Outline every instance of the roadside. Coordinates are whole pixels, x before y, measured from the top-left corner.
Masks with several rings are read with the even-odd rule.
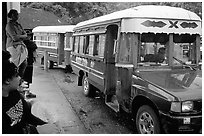
[[[47,121],[50,123],[56,123],[60,130],[60,133],[71,134],[85,134],[89,133],[86,129],[83,124],[78,117],[74,112],[71,106],[63,94],[61,90],[56,82],[52,77],[49,71],[47,72],[44,71],[43,68],[38,65],[35,65],[34,68],[33,83],[30,88],[31,88],[31,92],[37,95],[37,97],[32,99],[27,100],[33,103],[32,109],[32,113],[45,121]]]

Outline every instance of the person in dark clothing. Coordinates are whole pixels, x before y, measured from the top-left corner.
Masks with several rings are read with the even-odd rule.
[[[19,91],[21,82],[20,81],[21,77],[19,75],[18,68],[14,63],[9,60],[11,56],[9,52],[7,51],[2,51],[2,133],[5,134],[36,134],[40,133],[47,134],[57,134],[60,132],[56,124],[50,124],[33,115],[31,112],[31,104],[26,101]]]
[[[27,40],[24,40],[24,44],[25,44],[28,50],[27,66],[25,70],[23,78],[25,82],[26,81],[29,89],[30,84],[32,84],[33,70],[33,63],[35,62],[36,58],[34,57],[37,57],[33,54],[36,54],[37,45],[31,40],[32,38],[32,34],[31,32],[27,32],[28,38]],[[35,98],[36,96],[36,95],[30,92],[30,88],[29,91],[26,93],[26,97],[29,98]]]
[[[47,123],[35,116],[31,113],[31,106],[27,103],[19,92],[18,90],[20,82],[20,77],[18,74],[18,69],[16,65],[8,59],[12,56],[7,52],[9,51],[3,51],[2,54],[2,133],[5,134],[9,134],[13,133],[13,134],[34,133],[38,133],[37,128],[36,130],[37,125],[42,125]]]
[[[159,48],[158,53],[154,55],[155,54],[149,54],[145,55],[144,60],[144,62],[150,62],[163,63],[165,59],[165,49],[166,48],[163,47]]]

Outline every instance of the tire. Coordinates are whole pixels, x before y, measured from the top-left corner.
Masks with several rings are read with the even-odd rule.
[[[44,65],[44,57],[42,57],[41,60],[41,65]]]
[[[54,65],[54,62],[52,61],[48,61],[48,63],[49,69],[53,69]]]
[[[83,92],[86,97],[93,97],[95,94],[95,90],[93,85],[91,85],[89,81],[87,76],[85,75],[84,74],[82,82],[82,86]]]
[[[149,106],[148,105],[145,105],[141,106],[138,110],[138,111],[136,115],[136,124],[137,132],[140,134],[160,134],[161,132],[160,127],[160,123],[158,118],[156,114],[153,109]]]

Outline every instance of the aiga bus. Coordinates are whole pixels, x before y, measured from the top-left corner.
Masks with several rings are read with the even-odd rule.
[[[69,69],[71,68],[70,55],[71,50],[72,36],[74,25],[63,25],[59,26],[39,26],[35,27],[32,31],[34,35],[33,36],[33,40],[34,40],[38,47],[37,52],[43,63],[44,51],[48,51],[48,56],[49,68],[52,68],[54,65],[54,63],[61,65],[63,61],[65,64],[67,69]]]
[[[78,23],[74,29],[73,38],[73,47],[71,61],[72,68],[78,76],[78,85],[82,85],[83,91],[86,96],[93,96],[97,89],[105,99],[105,103],[116,112],[123,111],[130,113],[135,121],[136,129],[138,133],[178,133],[186,131],[189,133],[201,133],[202,129],[202,78],[200,69],[198,68],[200,60],[200,54],[201,18],[194,13],[184,9],[175,7],[147,5],[145,6],[140,6],[120,11]]]

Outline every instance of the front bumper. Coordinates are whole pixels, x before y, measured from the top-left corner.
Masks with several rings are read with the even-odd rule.
[[[197,134],[202,133],[202,115],[192,116],[173,116],[165,114],[160,114],[162,119],[161,121],[163,128],[166,133],[195,133]]]

